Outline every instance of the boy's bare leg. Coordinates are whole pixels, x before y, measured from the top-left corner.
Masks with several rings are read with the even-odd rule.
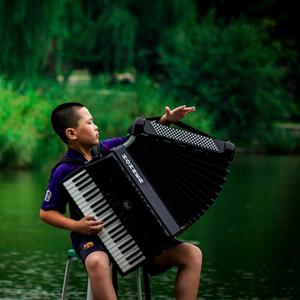
[[[115,300],[117,299],[115,291],[112,282],[110,270],[109,259],[106,253],[102,251],[95,251],[88,255],[85,261],[85,265],[88,273],[91,285],[92,292],[94,300]]]
[[[191,244],[184,243],[168,249],[160,255],[155,257],[154,261],[156,264],[178,266],[178,274],[177,272],[175,291],[177,300],[190,300],[197,299],[197,295],[200,281],[200,277],[202,261],[202,254],[201,250],[197,247]]]

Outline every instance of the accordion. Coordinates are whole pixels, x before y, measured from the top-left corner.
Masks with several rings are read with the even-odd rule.
[[[110,254],[120,274],[124,276],[137,268],[147,259],[162,252],[167,246],[169,241],[194,224],[211,206],[221,190],[234,154],[234,147],[232,143],[215,139],[185,124],[178,122],[176,127],[169,127],[147,119],[138,118],[131,127],[129,139],[122,145],[111,150],[109,154],[102,158],[90,161],[63,180],[63,185],[77,205],[84,216],[90,215],[104,222],[104,228],[98,235]]]

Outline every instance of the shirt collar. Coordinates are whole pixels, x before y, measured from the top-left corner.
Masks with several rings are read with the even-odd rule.
[[[67,152],[65,153],[65,157],[75,159],[85,161],[83,162],[87,161],[82,154],[75,150],[71,148],[68,148]]]

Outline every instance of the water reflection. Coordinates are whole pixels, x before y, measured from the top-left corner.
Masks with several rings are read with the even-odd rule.
[[[237,156],[231,169],[231,174],[222,193],[214,205],[202,219],[184,234],[181,238],[199,245],[204,254],[203,272],[199,299],[300,299],[300,266],[299,255],[300,245],[297,232],[300,222],[298,215],[300,207],[299,199],[300,157]],[[0,231],[1,238],[0,249],[0,299],[59,299],[66,259],[66,252],[70,245],[67,232],[50,227],[42,223],[38,217],[39,204],[44,192],[48,176],[47,171],[35,173],[21,172],[0,172],[0,218],[1,222]],[[69,299],[79,300],[84,298],[86,290],[86,274],[80,262],[73,262],[68,293]],[[175,270],[171,270],[163,275],[151,279],[151,289],[155,299],[173,299],[173,284],[176,274]],[[135,282],[134,275],[119,279],[120,291],[120,299],[135,299]]]

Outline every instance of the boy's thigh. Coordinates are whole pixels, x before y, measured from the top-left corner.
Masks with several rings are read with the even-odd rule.
[[[198,263],[198,261],[200,261],[202,256],[201,251],[198,247],[192,244],[188,243],[179,243],[181,244],[174,245],[174,246],[167,249],[161,254],[157,256],[154,257],[153,261],[154,265],[161,266],[165,266],[165,265],[181,267],[188,265],[186,264],[194,263]]]

